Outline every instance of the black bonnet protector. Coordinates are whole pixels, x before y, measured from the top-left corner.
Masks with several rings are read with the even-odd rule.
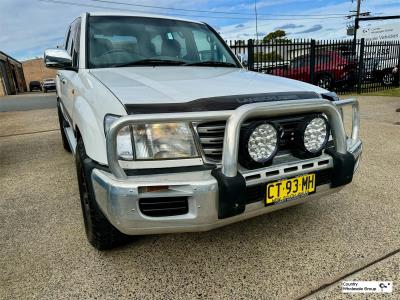
[[[318,98],[322,98],[319,94],[312,92],[298,91],[300,92],[288,92],[268,93],[254,94],[232,95],[197,99],[192,101],[181,103],[171,103],[149,104],[126,104],[125,107],[128,114],[139,114],[162,113],[192,112],[207,111],[233,110],[243,105],[253,103],[278,101],[293,100],[300,100]]]

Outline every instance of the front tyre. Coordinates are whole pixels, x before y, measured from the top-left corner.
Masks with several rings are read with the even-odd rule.
[[[87,157],[83,141],[79,139],[77,144],[76,153],[76,166],[78,183],[82,210],[86,234],[89,243],[95,248],[99,250],[103,250],[110,249],[123,244],[129,240],[128,236],[121,233],[111,224],[102,212],[95,199],[92,184],[88,175],[85,171],[84,165],[84,161],[89,158]]]

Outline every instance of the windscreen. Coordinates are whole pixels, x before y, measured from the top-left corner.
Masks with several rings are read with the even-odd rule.
[[[122,66],[148,60],[158,60],[168,64],[169,60],[171,64],[180,65],[213,62],[220,63],[221,66],[230,64],[234,67],[239,67],[236,61],[225,45],[207,25],[183,21],[157,18],[114,16],[93,16],[89,18],[88,43],[88,58],[89,68],[101,68]]]

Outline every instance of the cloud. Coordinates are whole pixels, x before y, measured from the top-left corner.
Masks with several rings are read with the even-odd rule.
[[[70,23],[78,16],[88,11],[106,11],[111,9],[125,11],[128,9],[136,11],[135,7],[103,5],[88,1],[81,1],[82,5],[88,4],[97,6],[110,7],[110,9],[57,4],[35,0],[0,0],[0,50],[20,60],[28,59],[33,57],[42,56],[43,52],[46,48],[53,48],[63,42],[65,33]],[[193,0],[189,2],[182,0],[163,0],[161,6],[172,7],[202,9],[207,9],[207,0]],[[138,0],[134,3],[149,5],[161,5],[158,0]],[[153,10],[153,13],[163,14],[174,13],[170,11]],[[70,1],[78,4],[78,0]],[[139,11],[144,9],[136,9]]]
[[[298,25],[291,23],[290,24],[286,24],[278,27],[273,28],[276,30],[281,29],[283,30],[286,29],[290,29],[301,28],[305,26],[303,25]]]
[[[42,56],[44,49],[52,47],[62,43],[68,25],[79,15],[87,11],[103,11],[112,9],[144,11],[144,10],[159,14],[185,14],[186,18],[204,21],[218,30],[224,39],[255,38],[256,34],[254,16],[254,0],[190,0],[135,0],[133,3],[168,7],[241,13],[240,15],[233,14],[229,15],[163,10],[149,9],[98,3],[90,1],[74,0],[63,0],[72,2],[107,7],[111,9],[64,5],[44,2],[36,0],[0,0],[0,50],[5,52],[20,60],[37,56]],[[277,29],[288,29],[290,38],[339,39],[346,38],[346,25],[348,21],[342,18],[309,19],[301,17],[293,17],[289,14],[307,14],[319,16],[323,16],[327,14],[347,14],[351,5],[349,0],[337,0],[333,1],[319,0],[257,0],[259,19],[258,25],[259,37],[263,37],[268,33]],[[362,2],[362,10],[389,15],[400,14],[399,0],[369,0]],[[238,19],[234,17],[243,18],[249,17],[249,20]],[[367,21],[361,25],[368,26]],[[119,0],[128,3],[129,1]]]
[[[294,34],[296,34],[309,33],[318,31],[322,29],[323,27],[322,25],[316,24],[318,25],[314,25],[310,28],[303,31],[301,31]]]

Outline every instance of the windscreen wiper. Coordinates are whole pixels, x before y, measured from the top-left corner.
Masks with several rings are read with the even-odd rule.
[[[186,63],[185,66],[214,66],[231,67],[238,67],[236,64],[227,62],[213,61],[202,61],[200,62]]]
[[[113,65],[110,67],[119,67],[138,66],[149,66],[168,65],[181,65],[186,64],[185,61],[176,60],[172,60],[158,59],[148,58],[150,59],[145,59],[133,61],[131,62]]]

